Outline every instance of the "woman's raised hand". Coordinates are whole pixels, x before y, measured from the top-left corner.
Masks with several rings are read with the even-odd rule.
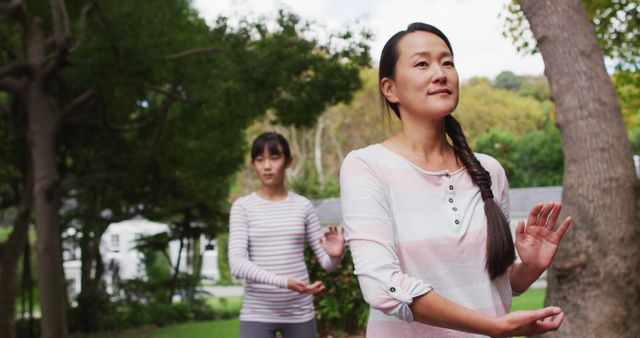
[[[338,231],[337,225],[331,225],[320,240],[321,244],[329,256],[333,258],[337,258],[342,257],[344,250],[344,228],[340,228]]]
[[[516,311],[498,318],[498,329],[496,333],[491,336],[495,337],[530,336],[556,330],[561,324],[565,315],[559,307],[547,307],[539,310],[532,310]]]
[[[307,284],[307,283],[301,280],[294,278],[287,278],[287,288],[300,293],[316,294],[324,290],[324,285],[321,281],[317,281],[311,284]]]
[[[561,239],[571,224],[571,218],[567,217],[559,227],[555,227],[563,204],[551,202],[546,205],[538,204],[533,207],[528,217],[526,227],[524,221],[520,221],[517,226],[516,231],[515,247],[523,264],[533,270],[541,272],[548,268],[556,254]]]

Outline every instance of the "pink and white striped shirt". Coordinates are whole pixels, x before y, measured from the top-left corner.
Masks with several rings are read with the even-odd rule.
[[[343,162],[340,175],[342,209],[346,236],[351,249],[355,267],[364,298],[371,307],[366,337],[477,337],[477,335],[446,329],[415,322],[409,306],[414,298],[432,290],[457,303],[493,316],[504,315],[510,310],[512,293],[507,273],[492,281],[485,269],[486,247],[486,218],[479,188],[474,185],[465,168],[454,171],[428,172],[418,167],[404,157],[378,143],[350,153]],[[493,193],[508,219],[508,183],[503,169],[495,159],[482,153],[475,155],[491,176]]]
[[[304,243],[305,237],[322,267],[329,272],[335,270],[339,264],[339,260],[332,260],[319,243],[323,234],[314,208],[309,199],[289,191],[287,198],[279,201],[271,201],[261,198],[255,193],[239,198],[232,205],[230,215],[229,261],[231,273],[236,277],[245,279],[245,290],[242,308],[240,314],[240,320],[247,321],[289,323],[307,322],[315,317],[312,295],[298,293],[287,288],[287,278],[292,277],[309,283],[309,278],[304,258]]]

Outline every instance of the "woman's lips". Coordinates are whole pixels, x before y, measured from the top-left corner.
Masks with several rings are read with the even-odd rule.
[[[451,91],[445,88],[440,88],[442,89],[438,89],[428,92],[428,95],[433,95],[444,94],[451,95]]]

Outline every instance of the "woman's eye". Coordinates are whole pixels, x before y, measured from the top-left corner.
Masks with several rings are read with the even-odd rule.
[[[279,159],[281,157],[279,156],[273,156],[272,155],[271,160],[275,161]]]
[[[417,63],[416,66],[417,67],[428,67],[428,63],[425,61],[421,61]]]
[[[453,62],[451,61],[445,61],[443,64],[444,66],[455,67]]]

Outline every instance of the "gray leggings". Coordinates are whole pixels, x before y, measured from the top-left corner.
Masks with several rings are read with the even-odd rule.
[[[248,321],[240,321],[240,327],[239,338],[272,338],[276,337],[276,332],[279,331],[283,338],[316,338],[317,334],[316,320],[315,318],[307,322],[299,323],[271,323]]]

